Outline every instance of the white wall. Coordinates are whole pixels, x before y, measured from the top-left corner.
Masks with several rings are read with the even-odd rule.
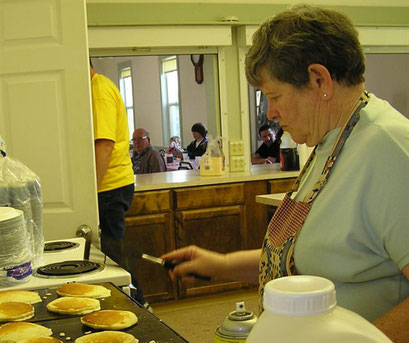
[[[143,128],[150,132],[151,144],[155,146],[163,145],[163,135],[162,114],[160,86],[159,64],[157,56],[141,56],[137,57],[132,57],[132,72],[134,91],[134,103],[135,125],[136,128]]]
[[[393,106],[403,114],[409,118],[409,54],[366,54],[366,71],[365,75],[366,79],[366,88],[370,93],[374,93],[378,97],[388,101]]]
[[[150,132],[152,145],[160,146],[168,143],[163,141],[163,126],[161,102],[159,64],[158,56],[130,56],[112,58],[108,57],[92,59],[95,71],[109,77],[118,87],[118,64],[128,61],[132,62],[132,72],[134,93],[135,128],[142,127]],[[216,135],[216,124],[219,119],[218,103],[216,99],[213,55],[205,55],[204,70],[204,80],[202,84],[197,84],[194,75],[194,67],[190,59],[190,55],[179,55],[179,70],[181,114],[182,124],[182,144],[185,148],[193,140],[191,128],[194,123],[201,122],[209,129],[209,134]]]
[[[160,99],[160,83],[158,58],[155,56],[140,56],[136,57],[94,58],[92,59],[95,71],[104,75],[113,81],[119,88],[118,79],[118,64],[126,62],[131,62],[133,83],[135,128],[144,128],[150,133],[152,145],[163,145],[163,140],[162,113]]]

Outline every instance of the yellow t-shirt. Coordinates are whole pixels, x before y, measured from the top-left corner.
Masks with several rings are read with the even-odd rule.
[[[134,183],[134,178],[131,160],[129,154],[129,131],[125,107],[119,91],[114,83],[106,77],[100,74],[95,74],[92,78],[91,82],[94,135],[94,140],[101,139],[108,139],[115,143],[107,171],[98,187],[98,192],[106,191],[119,188]]]

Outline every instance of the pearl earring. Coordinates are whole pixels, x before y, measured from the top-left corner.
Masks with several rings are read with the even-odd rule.
[[[324,93],[323,96],[326,97],[327,97],[327,93]]]

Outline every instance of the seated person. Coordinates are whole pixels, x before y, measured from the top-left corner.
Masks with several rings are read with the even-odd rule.
[[[180,139],[178,136],[174,136],[169,139],[169,145],[167,149],[165,151],[166,154],[170,154],[174,156],[172,157],[175,158],[183,159],[183,153],[184,149],[181,146]]]
[[[134,131],[132,140],[133,144],[133,153],[131,159],[133,164],[133,168],[134,174],[143,174],[150,173],[163,172],[168,171],[163,157],[160,152],[151,146],[150,141],[149,132],[142,128],[139,128]]]
[[[202,156],[206,151],[208,139],[207,138],[207,132],[208,132],[205,127],[202,123],[195,123],[192,127],[191,129],[193,136],[195,140],[190,143],[187,147],[187,152],[190,159],[195,159],[196,156]]]
[[[267,124],[260,127],[259,132],[260,137],[263,142],[251,158],[251,164],[277,163],[281,162],[280,161],[280,151],[281,137],[284,132],[281,127],[276,135],[268,124]]]

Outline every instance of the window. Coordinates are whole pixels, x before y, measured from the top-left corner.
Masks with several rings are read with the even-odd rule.
[[[120,69],[119,82],[120,88],[120,92],[125,105],[127,116],[128,121],[129,133],[130,138],[131,138],[135,129],[134,118],[133,98],[132,75],[131,68],[132,67],[128,66]]]
[[[164,127],[164,141],[167,142],[171,136],[181,136],[180,110],[179,101],[179,88],[178,61],[176,56],[168,56],[160,59],[161,63],[161,81],[162,101],[163,121]]]

